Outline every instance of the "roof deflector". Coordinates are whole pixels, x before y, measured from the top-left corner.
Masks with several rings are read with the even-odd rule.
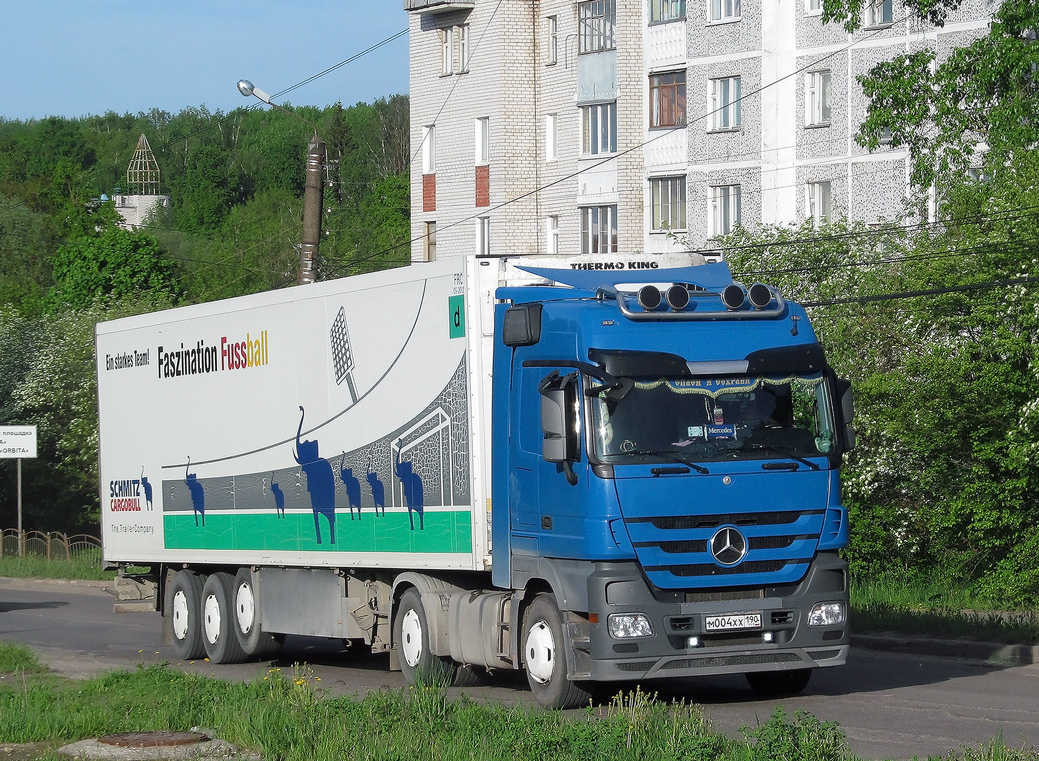
[[[612,287],[619,284],[678,283],[692,284],[709,291],[718,291],[734,283],[727,262],[718,262],[686,267],[647,269],[621,269],[605,270],[542,268],[517,265],[519,269],[562,285],[580,289],[596,290],[603,286]]]

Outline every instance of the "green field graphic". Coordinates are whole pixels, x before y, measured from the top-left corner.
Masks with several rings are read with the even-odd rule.
[[[336,544],[329,543],[327,530],[323,532],[324,544],[316,543],[313,513],[289,513],[281,518],[275,514],[207,513],[204,526],[196,525],[193,514],[168,514],[164,516],[164,540],[166,549],[253,550],[300,552],[380,552],[437,553],[470,553],[472,549],[472,525],[470,511],[426,512],[424,530],[410,530],[407,512],[395,512],[377,516],[370,514],[351,520],[350,513],[336,515]]]

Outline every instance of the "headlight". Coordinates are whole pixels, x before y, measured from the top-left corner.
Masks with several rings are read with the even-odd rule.
[[[845,620],[845,604],[842,602],[826,602],[816,604],[811,610],[808,617],[808,625],[812,627],[831,626],[836,626],[844,624]]]
[[[611,636],[616,639],[623,639],[643,637],[649,637],[653,635],[652,627],[647,616],[640,613],[630,613],[628,614],[611,614],[608,618],[608,627]]]

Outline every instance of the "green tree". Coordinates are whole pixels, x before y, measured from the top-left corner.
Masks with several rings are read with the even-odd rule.
[[[97,530],[99,519],[97,376],[94,342],[96,322],[130,315],[168,304],[131,297],[96,302],[87,308],[26,319],[0,309],[0,390],[10,391],[0,409],[0,422],[37,425],[38,457],[23,464],[25,517],[27,528],[68,531]],[[11,526],[15,511],[7,495],[14,494],[13,487],[0,494],[0,522]],[[13,469],[3,468],[6,477],[13,477]],[[8,349],[17,358],[8,360]]]
[[[864,10],[871,0],[823,0],[823,21],[828,23],[839,22],[850,32],[858,31],[863,26]],[[943,26],[950,13],[958,9],[963,0],[902,0],[901,5],[906,12],[936,26]]]
[[[1034,510],[1039,494],[1039,278],[1034,251],[1039,239],[1039,192],[1021,173],[987,185],[987,213],[942,227],[873,229],[837,223],[825,229],[768,227],[757,237],[741,231],[727,240],[726,258],[739,278],[777,283],[789,297],[814,303],[809,311],[832,364],[855,385],[859,446],[845,468],[844,499],[852,511],[852,545],[848,554],[855,572],[866,575],[889,571],[896,562],[913,571],[938,571],[1009,604],[1039,600],[1039,573],[1032,562],[1039,547],[1039,519]],[[1033,156],[1025,161],[1039,171],[1039,159]]]
[[[157,231],[164,243],[181,261],[185,288],[193,300],[205,301],[242,295],[279,288],[296,282],[302,226],[303,199],[284,189],[270,189],[257,194],[247,202],[235,206],[225,218],[219,237],[190,236],[186,238],[183,234]]]
[[[50,258],[56,249],[56,241],[49,218],[45,215],[32,211],[19,199],[0,195],[0,304],[12,304],[28,312],[39,312],[45,292],[51,283]]]
[[[61,246],[53,259],[53,274],[55,282],[52,297],[56,303],[76,308],[85,308],[100,298],[111,296],[118,298],[142,294],[159,295],[175,302],[180,290],[176,277],[175,265],[160,248],[156,240],[146,233],[111,227],[94,236],[82,237]]]
[[[982,168],[988,176],[1011,169],[1016,159],[1039,143],[1039,43],[1035,42],[1039,24],[1039,5],[1032,0],[1005,0],[996,11],[989,33],[966,46],[954,49],[941,61],[931,48],[899,55],[876,66],[859,80],[869,101],[868,113],[857,138],[862,146],[875,150],[882,140],[890,139],[892,146],[907,146],[911,154],[913,183],[923,189],[935,184],[943,194],[947,187],[958,185],[972,168]],[[938,13],[944,4],[928,0],[924,4],[928,13]]]

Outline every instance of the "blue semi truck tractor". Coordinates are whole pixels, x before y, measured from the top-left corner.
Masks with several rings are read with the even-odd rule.
[[[698,255],[620,257],[466,257],[102,323],[97,332],[104,557],[109,566],[145,566],[168,640],[181,658],[208,657],[216,663],[269,658],[289,633],[337,638],[353,648],[384,652],[411,682],[433,679],[463,684],[496,670],[523,670],[540,705],[566,709],[586,702],[596,684],[740,673],[761,693],[799,692],[815,669],[844,664],[848,649],[847,512],[840,502],[839,465],[854,442],[850,385],[834,375],[802,307],[763,284],[735,284],[725,263],[707,263]]]

